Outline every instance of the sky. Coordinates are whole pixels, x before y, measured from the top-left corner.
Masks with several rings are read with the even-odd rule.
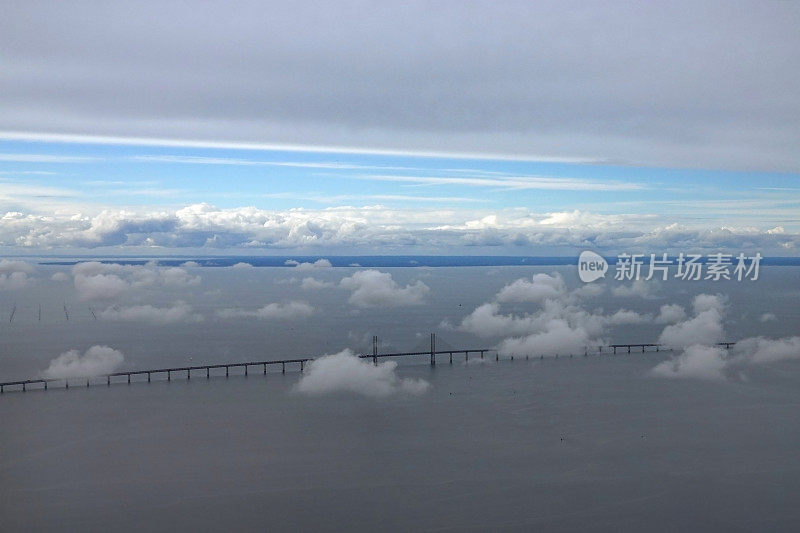
[[[800,74],[799,6],[792,2],[620,3],[359,3],[169,3],[105,4],[43,2],[6,5],[0,28],[0,245],[8,253],[268,253],[371,254],[414,253],[571,255],[585,247],[607,252],[758,251],[771,255],[797,255],[800,244],[800,102],[796,94]]]

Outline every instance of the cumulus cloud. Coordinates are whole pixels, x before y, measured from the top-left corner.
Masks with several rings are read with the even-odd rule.
[[[556,273],[551,275],[541,273],[533,275],[531,280],[524,279],[519,279],[504,287],[500,291],[497,295],[496,300],[502,302],[538,302],[548,298],[555,298],[563,295],[566,291],[566,286],[563,279],[560,274]]]
[[[294,266],[298,270],[311,270],[323,268],[332,268],[331,262],[327,259],[323,258],[313,262],[299,262],[295,260],[288,260],[284,262],[288,266]]]
[[[202,315],[193,312],[193,307],[183,302],[179,302],[175,305],[170,307],[155,307],[151,305],[142,305],[122,307],[109,307],[99,314],[100,319],[115,321],[136,321],[147,322],[157,324],[170,324],[182,322],[198,322],[203,320]]]
[[[723,315],[727,306],[726,299],[720,295],[700,294],[693,299],[694,316],[689,319],[667,326],[660,335],[659,343],[675,347],[686,347],[697,344],[704,345],[709,345],[723,340],[724,333],[723,326]]]
[[[34,269],[33,265],[21,260],[12,260],[2,259],[0,262],[0,274],[22,273],[29,274],[33,273]]]
[[[27,287],[31,284],[32,280],[28,275],[34,271],[34,267],[25,261],[15,260],[8,260],[4,259],[0,261],[0,290],[19,290]]]
[[[712,251],[747,242],[748,249],[781,254],[800,249],[800,234],[751,227],[684,226],[654,215],[608,215],[580,212],[537,213],[522,209],[506,209],[483,213],[475,220],[475,210],[394,209],[379,205],[356,207],[345,206],[317,209],[264,210],[251,207],[219,208],[209,204],[193,204],[177,210],[140,213],[108,209],[96,215],[68,211],[42,214],[10,212],[0,216],[0,245],[25,248],[91,248],[108,246],[182,248],[295,249],[372,246],[376,244],[413,249],[455,249],[476,246],[536,249],[540,250],[583,249],[589,244],[601,250],[657,249],[672,252],[687,250]]]
[[[216,313],[222,318],[235,318],[239,317],[250,318],[255,318],[267,320],[287,320],[310,317],[316,310],[306,302],[299,301],[293,301],[285,303],[270,303],[256,310],[228,309],[222,309]]]
[[[659,314],[656,318],[656,322],[666,324],[674,324],[685,319],[686,315],[685,309],[681,306],[677,304],[666,304],[661,306]]]
[[[402,288],[394,280],[390,274],[374,270],[362,270],[342,279],[339,284],[341,288],[352,291],[348,302],[358,307],[394,306],[418,305],[423,303],[425,298],[430,291],[429,287],[419,280]]]
[[[393,361],[387,361],[376,365],[357,356],[351,350],[347,349],[339,353],[323,356],[309,363],[308,369],[296,386],[296,391],[306,394],[315,395],[343,392],[355,393],[371,397],[386,397],[397,393],[420,394],[428,390],[429,383],[420,379],[398,378],[395,371],[397,363]]]
[[[122,352],[106,346],[95,345],[82,354],[77,350],[71,350],[63,353],[51,361],[48,367],[43,373],[44,378],[56,379],[86,377],[92,377],[111,373],[115,371],[124,360],[124,356]]]
[[[55,272],[50,278],[54,281],[61,282],[68,281],[70,278],[68,274],[64,272]]]
[[[232,269],[248,269],[253,268],[253,265],[249,263],[245,262],[239,262],[231,266]]]
[[[659,364],[651,370],[651,375],[658,377],[677,378],[722,379],[735,372],[753,365],[763,365],[791,359],[800,359],[800,337],[788,337],[776,339],[761,337],[751,337],[737,342],[730,350],[720,346],[698,344],[690,346],[677,356]]]
[[[332,282],[327,282],[311,277],[307,277],[302,280],[300,287],[304,290],[315,290],[327,288],[332,288],[336,286],[336,284]]]
[[[657,289],[657,283],[652,281],[646,282],[642,280],[636,280],[628,285],[622,285],[611,288],[611,292],[614,296],[621,297],[635,297],[649,299],[655,296]]]
[[[0,290],[18,290],[26,287],[30,284],[31,280],[25,272],[13,272],[9,274],[0,274]]]
[[[604,322],[609,325],[626,325],[643,323],[652,320],[651,316],[640,314],[634,311],[622,309],[609,316],[604,318]]]
[[[130,288],[130,284],[115,274],[95,274],[91,275],[77,274],[74,277],[74,284],[80,298],[84,300],[105,299],[115,298]]]
[[[726,366],[726,356],[725,349],[719,346],[693,345],[688,347],[678,356],[670,360],[664,361],[651,370],[651,374],[656,377],[675,378],[683,377],[705,379],[723,379]]]
[[[144,265],[128,265],[90,261],[76,264],[72,269],[75,287],[79,294],[80,298],[85,300],[114,298],[132,288],[142,288],[165,287],[181,288],[198,285],[201,281],[200,276],[193,276],[183,267],[160,267],[152,261]]]

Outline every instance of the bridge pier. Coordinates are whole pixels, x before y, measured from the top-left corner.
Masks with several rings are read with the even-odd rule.
[[[282,374],[285,374],[285,362],[282,362]]]
[[[301,360],[300,363],[300,371],[301,373],[304,372],[304,361]]]
[[[187,380],[190,380],[191,378],[191,370],[189,369],[187,369]]]
[[[110,386],[110,376],[107,376],[107,386]]]
[[[430,364],[431,366],[435,366],[436,362],[435,361],[435,333],[431,333],[430,336]]]
[[[151,381],[151,373],[149,372],[147,372],[147,378],[149,384]]]
[[[168,381],[171,381],[171,371],[167,371]]]
[[[225,367],[226,371],[226,378],[229,377],[229,367],[227,366]]]
[[[263,374],[266,375],[267,371],[267,366],[265,362],[263,365]]]
[[[208,367],[206,367],[206,376],[208,380],[210,377],[210,368]]]
[[[245,364],[244,366],[245,370],[245,376],[248,376],[248,365]]]

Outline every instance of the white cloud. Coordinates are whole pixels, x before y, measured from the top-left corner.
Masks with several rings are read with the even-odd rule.
[[[419,280],[402,288],[394,280],[390,274],[374,270],[362,270],[342,279],[338,285],[342,288],[352,291],[349,302],[359,307],[419,305],[423,303],[425,298],[430,291],[429,287]]]
[[[566,291],[566,287],[563,279],[560,274],[556,273],[552,275],[542,273],[538,274],[534,274],[531,281],[524,279],[519,279],[510,284],[503,287],[497,295],[497,300],[501,302],[538,302],[548,298],[555,298],[563,295]]]
[[[117,296],[132,288],[172,287],[179,288],[197,285],[201,282],[200,276],[192,276],[183,267],[159,267],[156,263],[152,262],[142,265],[127,265],[112,263],[103,263],[94,261],[78,263],[72,269],[75,285],[81,299],[109,299]]]
[[[537,213],[515,208],[488,210],[419,208],[405,209],[376,205],[355,207],[342,206],[319,209],[264,210],[251,207],[219,208],[202,202],[174,210],[146,209],[136,212],[110,208],[94,214],[83,213],[79,207],[49,210],[45,213],[10,211],[0,216],[0,245],[24,248],[84,248],[105,247],[247,249],[297,249],[374,246],[444,250],[476,246],[536,249],[540,250],[581,249],[590,244],[601,250],[659,249],[664,251],[715,250],[746,242],[749,249],[781,254],[800,249],[800,234],[791,231],[771,232],[766,228],[679,225],[664,216],[642,215],[608,215],[577,211]]]
[[[666,304],[661,306],[659,314],[656,319],[656,322],[666,324],[674,324],[685,319],[686,315],[685,309],[681,306],[677,304]]]
[[[652,320],[651,316],[640,314],[634,311],[622,309],[617,311],[613,314],[605,318],[605,323],[609,325],[615,325],[613,326],[621,325],[638,324],[648,322]]]
[[[327,259],[322,258],[314,262],[303,262],[301,263],[295,260],[288,260],[284,262],[288,266],[294,266],[296,270],[301,270],[301,271],[318,269],[323,268],[332,268],[331,262]]]
[[[336,284],[332,282],[327,282],[311,277],[307,277],[302,280],[300,285],[303,290],[315,290],[327,288],[332,288],[336,286]]]
[[[725,355],[725,349],[719,346],[697,345],[691,345],[686,348],[684,352],[674,358],[660,363],[650,371],[653,376],[669,378],[691,378],[716,380],[724,378],[724,371],[726,367]]]
[[[202,265],[195,261],[187,261],[183,263],[179,266],[186,268],[197,268],[202,267]]]
[[[687,347],[693,345],[709,345],[723,340],[724,332],[722,320],[726,305],[725,299],[719,295],[699,294],[693,301],[695,316],[689,319],[666,327],[660,336],[659,343],[675,347]]]
[[[358,358],[348,349],[336,354],[322,356],[309,363],[308,369],[296,386],[298,392],[315,395],[342,392],[349,392],[371,397],[384,397],[399,393],[420,394],[429,389],[429,383],[423,380],[403,379],[398,378],[395,372],[397,362],[388,361],[375,365],[370,361]]]
[[[194,313],[192,306],[183,302],[179,302],[175,305],[170,307],[155,307],[151,305],[142,305],[122,307],[110,307],[106,309],[99,314],[100,318],[105,320],[120,321],[136,321],[147,322],[157,324],[171,324],[181,322],[198,322],[203,320],[202,315]]]
[[[29,274],[33,273],[34,269],[33,265],[24,261],[18,260],[12,260],[2,259],[0,262],[0,274],[22,273]]]
[[[248,269],[253,268],[253,265],[249,263],[245,262],[239,262],[231,266],[232,269]]]
[[[611,292],[614,296],[621,297],[635,297],[648,299],[654,297],[658,287],[657,282],[651,281],[646,282],[642,280],[637,280],[628,285],[622,285],[611,288]]]
[[[763,365],[791,359],[800,359],[800,337],[788,337],[776,339],[770,339],[762,337],[751,337],[737,342],[734,346],[728,349],[719,346],[703,345],[691,345],[676,357],[659,364],[651,370],[651,374],[657,377],[680,378],[722,379],[733,370],[745,368],[752,365]]]
[[[764,323],[773,321],[777,321],[777,316],[773,313],[763,313],[759,319],[760,322]]]
[[[115,274],[100,274],[90,275],[76,274],[74,278],[74,284],[80,298],[84,300],[105,299],[115,298],[126,291],[130,288],[130,284]]]
[[[27,287],[32,283],[33,279],[28,276],[34,271],[34,267],[25,261],[17,260],[12,260],[2,259],[0,262],[0,291],[5,290],[19,290]]]
[[[316,310],[306,302],[297,301],[293,301],[286,303],[270,303],[256,310],[252,311],[237,309],[222,309],[216,314],[223,318],[230,318],[245,317],[262,319],[267,320],[289,320],[310,317]]]
[[[497,349],[501,355],[550,355],[583,353],[587,346],[599,344],[591,339],[585,328],[571,326],[566,319],[552,319],[543,324],[540,331],[521,337],[517,337],[503,340]]]
[[[800,337],[795,336],[776,339],[771,339],[760,337],[748,338],[738,342],[732,347],[731,352],[732,356],[736,362],[746,362],[754,364],[760,364],[771,363],[789,359],[796,359],[800,358]]]
[[[64,272],[55,272],[51,277],[52,281],[62,282],[67,281],[70,279],[68,274]]]
[[[17,290],[25,288],[30,284],[31,280],[25,272],[13,272],[9,274],[0,274],[0,290]]]
[[[115,371],[124,360],[124,353],[106,346],[94,345],[83,354],[76,350],[71,350],[63,353],[51,361],[48,367],[43,373],[43,377],[53,379],[87,377],[92,377],[111,373]]]

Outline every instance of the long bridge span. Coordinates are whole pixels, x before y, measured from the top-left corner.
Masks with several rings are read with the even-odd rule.
[[[225,369],[225,377],[229,377],[231,369],[241,369],[246,377],[253,369],[266,375],[269,368],[280,367],[281,374],[286,374],[287,368],[303,372],[307,363],[313,361],[314,357],[288,359],[224,363],[123,371],[95,376],[56,378],[36,378],[12,381],[0,382],[0,393],[15,391],[25,392],[30,389],[46,390],[51,386],[60,386],[67,389],[77,386],[108,385],[124,382],[131,384],[132,378],[146,376],[148,383],[155,378],[170,381],[174,378],[184,378],[190,381],[194,375],[211,379],[213,370]],[[465,362],[469,360],[471,354],[485,360],[486,354],[494,354],[495,361],[499,361],[499,352],[494,348],[478,348],[443,350],[436,350],[436,335],[431,333],[431,350],[422,351],[378,353],[378,336],[373,336],[373,352],[358,354],[359,359],[372,359],[376,365],[380,358],[422,356],[430,356],[430,364],[435,367],[438,356],[448,356],[448,362],[452,365],[454,356],[463,354]],[[563,356],[617,354],[619,349],[626,354],[665,351],[673,350],[668,346],[656,343],[635,343],[587,347],[583,354],[563,354]],[[716,344],[729,349],[736,342],[721,342]],[[524,358],[544,358],[544,354],[525,354]],[[560,354],[554,354],[557,359]]]

